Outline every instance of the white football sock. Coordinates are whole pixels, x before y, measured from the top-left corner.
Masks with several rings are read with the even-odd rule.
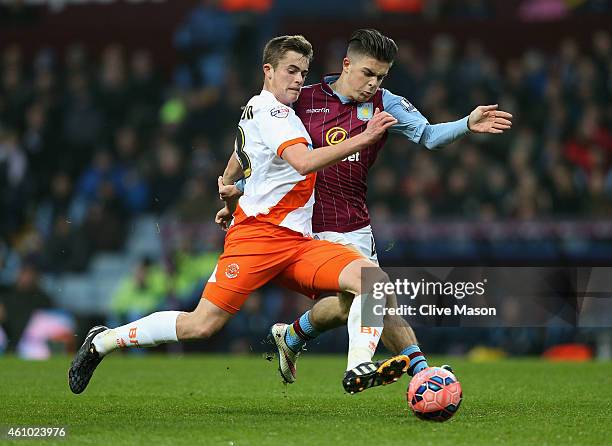
[[[176,322],[178,315],[182,312],[176,311],[164,311],[154,313],[138,320],[116,328],[107,330],[95,336],[93,342],[97,352],[103,356],[119,348],[138,347],[149,347],[158,345],[163,343],[178,342],[176,331]]]
[[[362,327],[362,320],[361,316],[362,310],[362,297],[359,295],[354,298],[350,308],[347,324],[349,339],[347,370],[349,370],[364,362],[370,362],[375,352],[382,333],[383,327]]]

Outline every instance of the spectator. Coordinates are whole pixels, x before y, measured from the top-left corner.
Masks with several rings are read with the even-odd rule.
[[[188,61],[188,65],[183,65],[180,69],[178,76],[182,85],[187,87],[206,86],[220,87],[223,83],[228,57],[233,44],[233,40],[236,35],[236,25],[229,14],[220,8],[220,0],[201,0],[199,6],[195,8],[185,22],[178,30],[175,36],[175,46],[182,51]]]
[[[66,146],[67,155],[66,162],[71,173],[79,173],[89,160],[91,151],[99,143],[105,123],[100,107],[96,102],[91,85],[84,72],[76,72],[71,74],[68,80],[68,91],[62,125],[62,139]]]
[[[83,230],[76,225],[72,225],[70,221],[65,214],[58,214],[55,218],[53,230],[45,242],[42,256],[43,268],[45,272],[57,274],[69,272],[86,272],[89,262],[91,248],[89,239],[85,235]]]
[[[6,237],[17,230],[25,223],[26,211],[24,204],[28,202],[29,196],[29,189],[26,180],[26,175],[28,166],[26,156],[19,145],[18,134],[13,130],[0,128],[0,215],[2,215],[0,222],[0,237]]]
[[[37,267],[31,262],[26,262],[20,269],[15,285],[0,291],[0,321],[9,341],[9,350],[14,350],[22,335],[32,315],[37,309],[47,309],[52,307],[52,303],[50,297],[41,289],[39,281],[39,272]]]
[[[124,278],[111,300],[111,310],[115,318],[121,323],[132,319],[150,313],[161,306],[164,299],[167,285],[167,279],[164,274],[158,266],[154,265],[150,258],[142,258],[138,263],[134,271],[132,276]]]
[[[44,238],[49,236],[52,231],[55,222],[58,216],[63,215],[70,223],[74,219],[71,213],[72,191],[72,183],[70,177],[64,172],[58,172],[53,175],[50,187],[50,195],[44,199],[38,208],[36,218],[37,228]]]
[[[160,214],[170,207],[180,194],[183,186],[184,178],[182,171],[182,157],[177,147],[171,143],[167,142],[162,142],[157,150],[157,164],[154,178],[151,185],[152,189],[152,195],[154,199],[153,205],[153,209],[156,213]]]
[[[102,56],[102,60],[100,70],[97,81],[98,83],[99,97],[97,101],[104,116],[104,121],[107,127],[111,129],[115,128],[126,119],[126,114],[129,110],[128,82],[123,53],[123,49],[117,45],[111,45],[104,49]],[[106,135],[110,138],[111,135]]]

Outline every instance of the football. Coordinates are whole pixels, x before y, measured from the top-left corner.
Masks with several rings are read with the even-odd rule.
[[[413,377],[409,385],[407,396],[408,404],[417,417],[426,420],[441,421],[445,421],[451,418],[459,409],[462,399],[462,391],[461,386],[454,374],[447,370],[437,367],[431,367],[423,370]]]

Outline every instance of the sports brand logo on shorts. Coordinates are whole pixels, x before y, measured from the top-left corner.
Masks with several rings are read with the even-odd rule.
[[[364,103],[358,104],[357,109],[357,118],[363,121],[367,121],[370,120],[373,116],[374,112],[373,103],[371,102],[367,102],[369,103]]]
[[[348,136],[348,132],[341,127],[331,127],[327,132],[325,136],[326,141],[328,145],[333,145],[338,144],[344,141]]]
[[[226,266],[225,273],[226,277],[230,279],[236,278],[239,274],[239,266],[237,263],[233,263]]]
[[[284,106],[280,106],[273,108],[270,112],[271,116],[277,118],[286,118],[289,114],[290,110],[288,107]]]

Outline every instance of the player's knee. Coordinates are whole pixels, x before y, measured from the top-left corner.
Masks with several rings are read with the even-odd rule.
[[[376,275],[377,280],[383,282],[388,282],[391,280],[390,279],[387,273],[382,270],[381,268],[377,268]]]
[[[356,267],[351,269],[351,273],[347,281],[349,285],[348,289],[355,292],[358,295],[369,291],[363,288],[365,286],[372,286],[374,283],[390,281],[388,275],[377,265],[369,261],[364,259],[355,264]],[[368,271],[364,272],[367,267]]]
[[[339,298],[339,303],[337,316],[339,324],[343,325],[347,323],[349,313],[354,296],[352,293],[347,295],[341,295]]]
[[[335,316],[335,325],[339,326],[346,325],[347,323],[350,310],[350,306],[346,308],[341,306],[339,310]]]
[[[368,274],[368,284],[363,284],[371,287],[376,285],[374,284],[382,284],[386,283],[390,281],[388,274],[384,272],[381,268],[377,267]],[[363,290],[366,291],[368,290]]]

